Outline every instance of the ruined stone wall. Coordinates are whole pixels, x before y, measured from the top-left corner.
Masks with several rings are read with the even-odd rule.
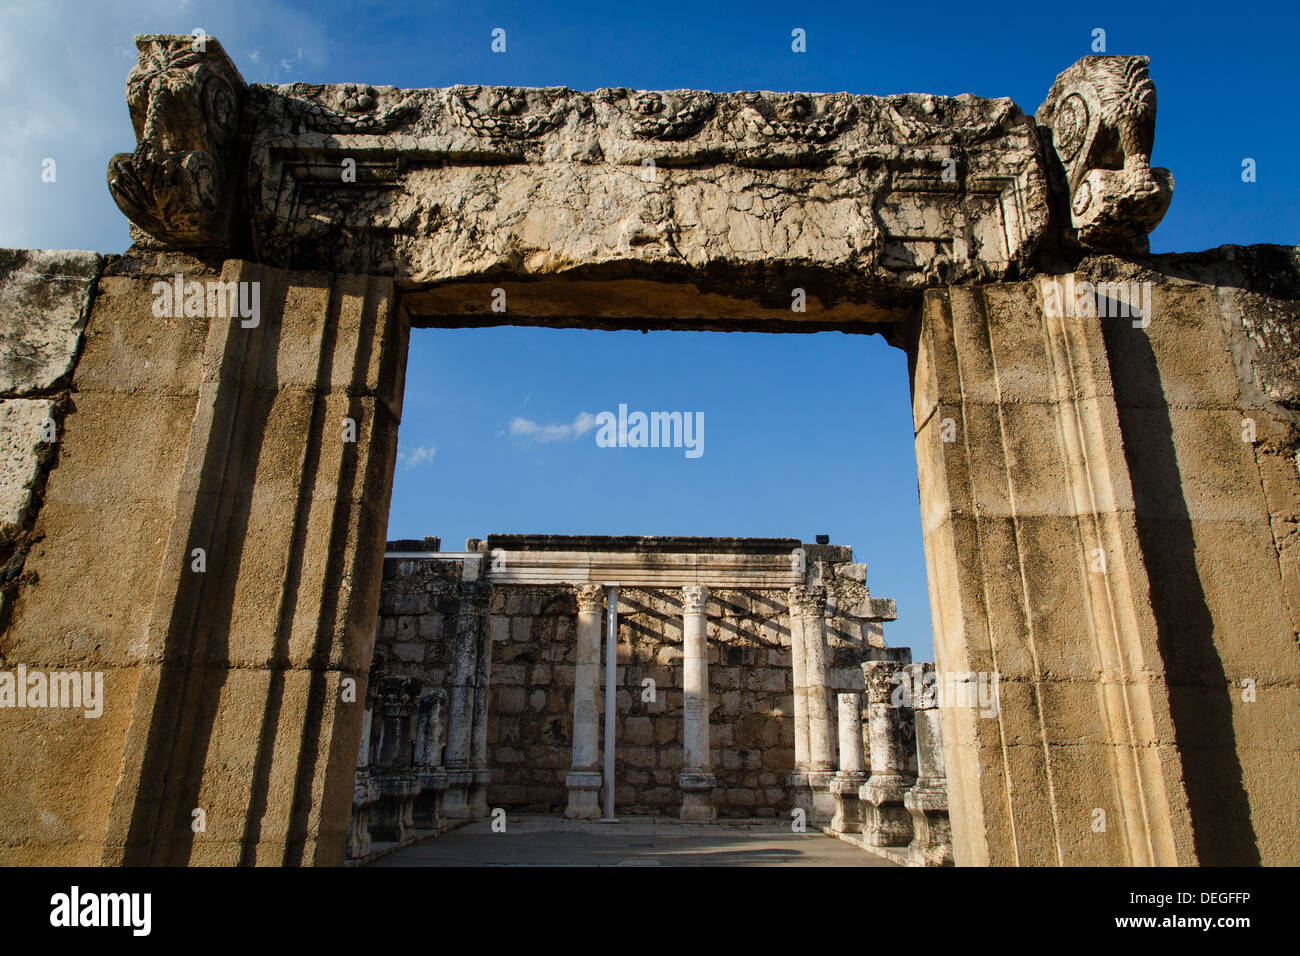
[[[38,395],[35,399],[5,399],[6,449],[6,494],[25,486],[29,502],[6,516],[5,609],[0,651],[4,671],[75,671],[103,675],[102,715],[89,719],[80,708],[0,709],[0,760],[21,772],[6,774],[0,818],[0,862],[89,866],[100,862],[106,822],[120,770],[138,682],[141,647],[186,453],[184,440],[197,403],[206,320],[151,321],[149,286],[112,268],[100,279],[101,258],[92,254],[19,252],[7,255],[0,311],[6,393]],[[42,417],[53,413],[58,438],[39,458],[31,454]],[[37,413],[14,415],[14,405],[40,405]],[[205,271],[191,263],[176,267],[194,275]],[[49,473],[34,468],[42,460]]]
[[[380,671],[389,676],[418,678],[433,686],[445,686],[450,675],[460,600],[461,567],[459,563],[447,561],[386,559],[384,584],[381,593],[378,625],[372,671]]]
[[[0,671],[75,672],[102,680],[102,712],[94,718],[68,707],[0,707],[0,758],[16,769],[0,789],[0,861],[11,863],[341,863],[361,711],[341,690],[348,677],[363,684],[369,663],[406,344],[385,281],[283,273],[231,260],[220,270],[177,253],[141,254],[107,262],[82,253],[22,253],[7,257],[8,273],[0,278],[6,427],[6,495],[18,503],[4,529],[6,559]],[[159,315],[154,286],[179,274],[183,281],[260,283],[260,321],[250,328],[228,315]],[[30,444],[39,415],[9,412],[10,397],[52,409],[57,438],[53,450]],[[343,419],[355,421],[355,442],[344,439]]]
[[[1298,514],[1295,414],[1285,403],[1294,388],[1295,256],[1292,250],[1261,247],[1137,261],[1100,258],[1083,261],[1076,273],[927,293],[916,349],[914,400],[922,510],[939,670],[1000,673],[1002,703],[996,721],[950,706],[941,712],[957,861],[966,864],[1294,863],[1300,856],[1293,820],[1300,801],[1300,754],[1294,746],[1295,717],[1300,711],[1300,654],[1293,536]],[[1066,315],[1048,305],[1052,285],[1132,282],[1138,312],[1115,314],[1114,301],[1085,294]],[[1004,788],[1002,775],[1054,781],[1052,788]],[[1109,815],[1106,830],[1091,830],[1088,822],[1099,808]]]

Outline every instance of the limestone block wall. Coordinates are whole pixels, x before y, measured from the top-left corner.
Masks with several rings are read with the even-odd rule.
[[[1002,699],[997,720],[954,707],[940,709],[958,864],[1204,864],[1295,863],[1300,857],[1294,820],[1300,801],[1300,750],[1295,745],[1300,688],[1294,537],[1298,512],[1295,346],[1297,279],[1295,250],[1260,247],[1138,262],[1094,258],[1072,274],[927,293],[914,348],[914,411],[924,533],[939,670],[998,673]],[[1133,282],[1139,312],[1115,314],[1101,297],[1084,295],[1072,311],[1049,307],[1051,286],[1083,282]],[[1036,783],[1006,788],[1003,779]],[[1093,828],[1099,809],[1109,823]]]
[[[6,500],[18,500],[4,531],[6,558],[0,671],[75,671],[103,680],[102,712],[93,718],[69,707],[0,708],[0,760],[24,772],[7,775],[0,789],[0,862],[30,864],[341,863],[363,708],[342,692],[348,678],[363,685],[369,662],[407,339],[386,281],[284,273],[237,261],[206,263],[180,254],[139,251],[108,261],[83,253],[9,254],[0,282],[3,400],[53,402],[57,447],[38,456],[6,455]],[[159,314],[154,286],[179,275],[182,281],[257,283],[261,321],[249,327],[227,314]],[[8,451],[32,446],[10,430],[3,439]],[[27,425],[39,416],[5,411],[4,422]],[[344,417],[355,420],[354,441],[345,438]]]

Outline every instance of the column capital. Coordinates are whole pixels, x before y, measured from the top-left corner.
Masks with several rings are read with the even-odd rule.
[[[587,612],[598,611],[604,596],[604,588],[597,584],[584,584],[574,586],[573,590],[576,596],[579,612]]]
[[[789,603],[792,613],[820,615],[824,614],[826,608],[827,598],[826,587],[818,585],[795,585],[790,588],[788,594]]]
[[[868,702],[872,704],[882,704],[889,703],[892,689],[898,682],[898,675],[904,670],[904,665],[893,661],[868,661],[861,663]]]
[[[708,587],[701,585],[685,585],[682,589],[684,613],[692,614],[703,613],[709,594]]]

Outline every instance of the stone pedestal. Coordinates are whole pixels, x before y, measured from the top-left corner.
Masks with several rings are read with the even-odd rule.
[[[419,773],[417,775],[420,788],[419,794],[414,801],[413,818],[416,829],[425,831],[429,830],[440,831],[445,823],[445,817],[443,811],[443,800],[448,784],[447,773],[438,769]]]
[[[913,835],[908,852],[909,866],[950,866],[954,864],[951,827],[949,818],[947,795],[943,789],[924,789],[913,788],[907,792],[904,798],[904,805],[912,819]]]
[[[683,794],[683,799],[679,818],[685,822],[700,823],[710,823],[716,821],[716,811],[712,804],[712,793],[716,785],[716,778],[712,773],[683,771],[679,776],[679,786]]]
[[[471,789],[474,773],[467,769],[448,769],[446,773],[447,777],[447,787],[443,801],[443,815],[450,820],[475,818],[471,802]]]
[[[414,805],[420,784],[412,772],[380,773],[373,778],[379,795],[371,810],[370,819],[370,832],[373,840],[402,843],[415,838]]]
[[[833,770],[809,770],[805,774],[811,806],[808,819],[809,823],[821,826],[830,826],[835,815],[836,807],[835,798],[830,789],[837,773]]]
[[[906,780],[900,775],[878,775],[873,773],[866,783],[860,787],[859,796],[863,803],[864,815],[863,835],[866,843],[873,846],[888,847],[909,846],[913,835],[911,817],[903,803],[908,787]]]
[[[568,803],[565,813],[566,817],[572,819],[597,820],[601,818],[600,794],[602,775],[599,771],[571,771],[566,775],[565,782],[568,792]]]

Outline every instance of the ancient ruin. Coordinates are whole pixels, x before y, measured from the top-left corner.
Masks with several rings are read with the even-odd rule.
[[[432,696],[395,650],[370,682],[384,582],[385,533],[411,329],[497,325],[880,333],[909,356],[918,479],[939,686],[999,681],[994,713],[957,693],[913,702],[908,748],[885,690],[901,660],[852,661],[863,686],[791,673],[792,707],[807,690],[808,764],[772,787],[847,831],[898,847],[908,826],[913,862],[944,863],[946,799],[957,865],[1167,865],[1300,863],[1300,754],[1294,745],[1300,690],[1298,257],[1296,248],[1261,246],[1150,256],[1146,237],[1172,200],[1172,174],[1152,165],[1156,96],[1145,57],[1087,56],[1059,75],[1033,117],[1005,98],[494,88],[407,90],[359,85],[248,85],[215,38],[144,35],[126,90],[136,147],[109,162],[108,185],[136,239],[126,255],[8,250],[0,258],[0,428],[5,453],[0,508],[0,749],[15,774],[0,793],[0,862],[30,864],[338,864],[366,852],[353,807],[389,840],[517,784],[484,777],[481,683],[461,663]],[[557,584],[576,656],[565,809],[592,811],[590,731],[575,688],[589,684],[602,581],[491,581],[476,606]],[[762,783],[718,787],[723,764],[683,685],[679,773],[632,795],[698,818],[725,811]],[[663,581],[697,703],[725,668],[707,624],[729,582],[703,575]],[[804,630],[832,627],[818,580],[766,582]],[[560,783],[526,782],[521,800],[556,807]],[[437,765],[430,727],[457,727]],[[103,711],[84,705],[98,674]],[[645,733],[625,715],[624,737]]]
[[[495,535],[467,542],[466,552],[442,553],[437,539],[389,542],[354,795],[348,858],[358,861],[498,808],[597,821],[615,805],[619,815],[657,814],[699,823],[721,818],[796,819],[905,860],[941,865],[952,861],[941,761],[918,781],[914,708],[927,706],[901,678],[912,662],[908,648],[886,648],[882,625],[895,617],[893,601],[870,596],[864,564],[853,563],[849,546],[802,544],[796,539],[633,538]],[[611,621],[615,634],[614,758],[604,759],[600,730],[609,715],[602,698]],[[614,803],[601,802],[605,775],[613,769]],[[863,722],[868,683],[873,691],[871,721]],[[866,826],[880,814],[891,815],[892,826]],[[920,786],[915,806],[903,804],[914,784]],[[865,773],[864,744],[876,755]]]

